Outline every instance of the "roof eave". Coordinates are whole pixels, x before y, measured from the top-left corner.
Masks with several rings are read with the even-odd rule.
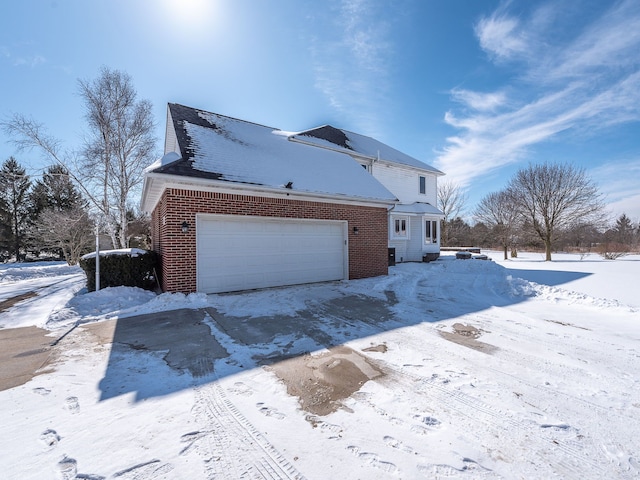
[[[321,145],[317,143],[304,140],[299,138],[300,132],[286,137],[291,141],[315,147],[350,155],[350,156],[369,161],[373,163],[378,163],[378,162],[393,166],[398,166],[410,169],[418,170],[439,176],[445,175],[445,173],[435,168],[422,168],[391,160],[387,160],[376,156],[372,156],[361,153],[354,150],[350,150],[337,145],[333,147],[329,145]]]
[[[382,206],[386,207],[394,205],[398,202],[397,198],[391,199],[364,197],[316,192],[310,192],[252,184],[222,180],[207,179],[153,172],[148,172],[145,176],[143,183],[143,189],[141,201],[141,208],[146,212],[153,212],[165,189],[170,188],[180,188],[196,190],[206,190],[217,191],[224,190],[236,193],[240,191],[253,195],[257,193],[272,197],[288,197],[310,201],[317,200],[333,203],[349,203],[374,206]],[[154,183],[157,187],[154,191]]]

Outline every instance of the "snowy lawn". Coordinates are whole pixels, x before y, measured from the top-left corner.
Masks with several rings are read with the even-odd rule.
[[[605,262],[596,256],[554,254],[554,262],[543,262],[539,254],[521,253],[519,259],[503,261],[499,252],[489,254],[495,261],[458,260],[448,257],[429,264],[400,264],[387,277],[223,295],[159,295],[123,287],[85,294],[80,271],[60,265],[0,265],[0,302],[24,294],[26,299],[0,312],[0,328],[34,325],[52,329],[52,340],[79,324],[56,348],[55,370],[35,377],[27,384],[0,392],[0,423],[5,428],[0,467],[4,478],[165,479],[195,478],[405,478],[567,478],[571,479],[636,478],[640,475],[640,299],[637,294],[640,255]],[[196,377],[168,365],[161,353],[110,344],[115,318],[176,309],[210,307],[204,323],[229,355],[213,364],[214,373]],[[314,410],[313,402],[304,403],[292,386],[296,372],[334,384],[335,371],[355,379],[347,396],[325,411]],[[283,323],[282,333],[262,344],[237,341],[264,327],[268,317]],[[105,389],[121,389],[122,394],[103,396]]]

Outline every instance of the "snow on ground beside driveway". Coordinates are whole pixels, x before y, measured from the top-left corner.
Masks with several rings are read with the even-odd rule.
[[[0,328],[11,328],[27,326],[44,327],[52,312],[64,307],[71,298],[85,286],[85,275],[79,267],[75,266],[71,267],[64,262],[32,262],[34,263],[0,264]],[[19,308],[4,309],[2,305],[18,297]]]
[[[553,262],[544,262],[544,253],[520,252],[518,257],[505,260],[502,252],[490,252],[489,255],[499,264],[511,270],[519,270],[512,273],[533,282],[550,286],[559,286],[563,290],[574,290],[578,294],[585,295],[598,299],[614,299],[623,304],[630,305],[640,308],[640,296],[634,285],[637,285],[640,265],[632,266],[634,264],[640,264],[640,255],[629,255],[614,261],[610,260],[605,260],[598,254],[588,254],[583,257],[575,254],[557,253],[552,254]]]
[[[181,308],[213,307],[219,314],[246,322],[280,314],[288,318],[304,317],[304,328],[315,328],[319,333],[304,337],[288,331],[264,344],[246,346],[236,341],[210,316],[207,321],[212,333],[230,356],[215,363],[215,375],[197,378],[170,368],[160,354],[137,349],[113,349],[80,325],[60,343],[62,353],[53,372],[40,375],[24,385],[0,392],[0,421],[5,433],[0,469],[7,478],[173,479],[178,478],[548,478],[553,477],[574,479],[637,478],[640,474],[640,441],[637,434],[640,411],[640,314],[635,281],[640,271],[640,256],[629,256],[611,262],[556,254],[554,262],[541,262],[536,254],[521,253],[517,260],[502,261],[500,253],[492,252],[493,261],[443,259],[429,264],[400,264],[385,277],[224,295],[159,295],[123,287],[74,296],[74,286],[67,289],[70,299],[62,307],[55,302],[46,327],[62,332],[73,324],[123,316]],[[323,416],[305,411],[277,375],[276,365],[259,367],[260,360],[311,352],[309,362],[343,344],[383,375],[366,382],[334,412]],[[121,382],[125,393],[100,401],[107,370],[117,367],[123,378],[108,377],[110,382]],[[346,353],[317,368],[325,376],[345,365]],[[7,315],[17,319],[29,302],[0,313],[0,326]],[[375,305],[384,321],[374,321],[366,305]],[[360,315],[345,300],[362,299]],[[22,280],[0,286],[19,291]],[[40,295],[41,309],[47,308],[47,295]],[[153,392],[138,398],[135,391]],[[318,338],[331,340],[319,346]]]

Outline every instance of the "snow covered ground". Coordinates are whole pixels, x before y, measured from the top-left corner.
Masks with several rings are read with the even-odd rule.
[[[0,313],[0,328],[34,325],[52,330],[52,340],[81,322],[58,346],[59,355],[51,370],[23,385],[0,392],[0,423],[3,427],[0,469],[4,478],[159,479],[236,478],[404,478],[566,478],[570,479],[637,478],[640,474],[640,306],[637,283],[640,274],[640,255],[605,262],[600,257],[556,254],[550,264],[538,254],[521,253],[518,259],[502,262],[500,253],[490,252],[494,261],[454,260],[451,256],[429,264],[404,264],[391,268],[387,277],[223,295],[159,295],[124,287],[84,294],[81,271],[60,264],[0,265],[0,303],[21,294],[25,299]],[[234,340],[211,316],[206,319],[212,334],[230,355],[214,364],[214,374],[196,378],[170,367],[161,354],[133,348],[114,348],[85,327],[144,313],[209,306],[226,317],[304,316],[334,347],[320,348],[316,339],[287,332],[262,345],[246,346]],[[341,363],[370,369],[373,375],[326,416],[303,409],[280,376],[279,363],[260,367],[260,360],[282,351],[301,354],[327,376]],[[335,318],[335,307],[344,299],[362,299],[362,317],[345,307],[343,318]],[[379,307],[381,320],[373,323],[366,305]],[[104,398],[105,383],[125,393]],[[122,378],[106,375],[116,365]],[[331,362],[321,363],[335,348]]]

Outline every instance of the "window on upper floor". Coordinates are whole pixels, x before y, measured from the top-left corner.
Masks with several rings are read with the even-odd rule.
[[[419,193],[422,194],[426,194],[426,177],[422,176],[419,176]]]

